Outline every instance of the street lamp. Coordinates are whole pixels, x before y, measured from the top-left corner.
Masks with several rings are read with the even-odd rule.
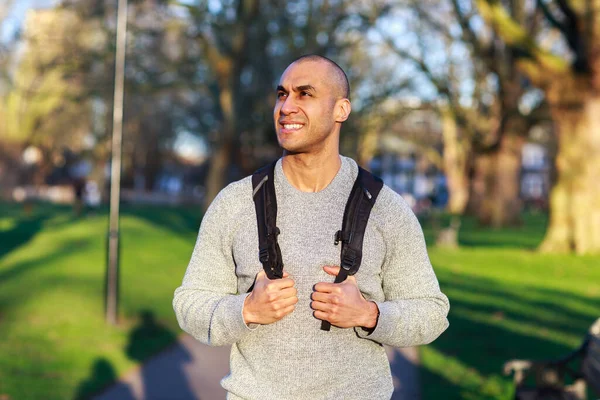
[[[108,262],[106,274],[106,295],[105,316],[108,323],[116,325],[118,321],[119,263],[119,220],[120,186],[122,142],[123,110],[124,84],[125,51],[126,47],[127,13],[127,0],[118,0],[117,23],[115,73],[115,80],[113,112],[112,149],[111,173],[110,210],[108,238]]]

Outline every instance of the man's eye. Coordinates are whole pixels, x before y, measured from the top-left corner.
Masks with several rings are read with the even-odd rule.
[[[285,96],[287,94],[284,92],[277,92],[277,98],[281,98]]]
[[[311,94],[310,93],[306,91],[302,91],[301,94],[301,96],[305,97],[309,96],[310,98]]]

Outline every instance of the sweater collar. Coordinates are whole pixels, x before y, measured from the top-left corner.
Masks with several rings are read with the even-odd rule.
[[[305,192],[301,191],[292,185],[288,180],[283,171],[281,157],[277,162],[275,168],[275,177],[274,179],[276,188],[280,189],[284,195],[295,196],[306,198],[316,199],[327,196],[333,192],[340,196],[344,192],[350,192],[358,172],[358,167],[354,160],[340,155],[341,165],[337,173],[331,182],[323,189],[317,192]]]

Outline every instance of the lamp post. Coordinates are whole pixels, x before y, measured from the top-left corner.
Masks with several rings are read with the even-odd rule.
[[[112,149],[111,172],[110,208],[108,240],[108,262],[106,274],[106,302],[105,306],[106,320],[109,324],[116,325],[118,321],[119,269],[119,216],[122,145],[123,108],[124,86],[124,75],[127,25],[127,0],[119,0],[117,14],[116,56],[115,65],[115,80],[113,112]]]

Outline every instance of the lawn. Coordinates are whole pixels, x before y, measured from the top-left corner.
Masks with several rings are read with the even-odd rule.
[[[19,205],[0,203],[0,383],[0,399],[68,399],[93,393],[172,341],[180,331],[171,308],[172,292],[180,283],[195,240],[201,213],[196,209],[123,206],[121,262],[121,324],[115,328],[104,323],[103,298],[107,210],[83,217],[74,217],[70,208],[38,204],[28,216]],[[600,257],[552,256],[536,254],[533,250],[543,236],[545,220],[542,216],[528,216],[522,229],[490,231],[479,229],[470,219],[464,222],[460,233],[461,249],[452,250],[430,247],[430,254],[442,288],[451,300],[450,327],[437,341],[421,350],[423,399],[509,399],[511,394],[510,380],[500,374],[503,362],[512,357],[550,357],[563,354],[576,347],[588,327],[600,312]],[[429,242],[433,234],[426,224],[426,235]]]
[[[525,225],[518,229],[489,230],[479,229],[471,219],[464,222],[459,237],[461,249],[453,250],[430,247],[430,256],[442,288],[450,300],[449,329],[431,345],[423,347],[421,353],[423,399],[510,399],[513,393],[510,379],[502,375],[502,364],[510,358],[536,358],[547,359],[563,355],[576,348],[593,321],[600,316],[600,256],[544,255],[533,251],[543,237],[546,221],[543,215],[530,215],[525,218]],[[432,237],[430,229],[425,229],[428,240]]]
[[[99,389],[174,340],[179,331],[171,306],[172,293],[180,283],[193,247],[201,214],[197,210],[183,209],[123,207],[121,260],[121,323],[117,328],[105,325],[103,293],[105,272],[107,217],[106,210],[84,217],[75,217],[70,208],[37,204],[30,215],[24,214],[22,206],[0,202],[0,340],[0,398],[14,400],[83,398]]]

